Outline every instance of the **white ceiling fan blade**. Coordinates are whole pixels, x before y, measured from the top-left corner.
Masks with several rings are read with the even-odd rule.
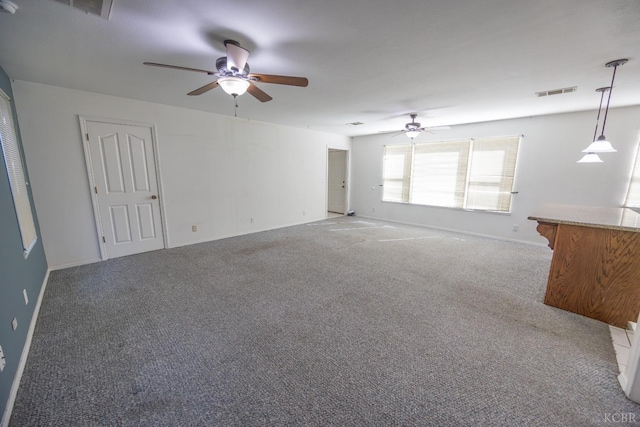
[[[227,55],[227,69],[239,72],[243,71],[247,61],[249,55],[249,51],[241,47],[238,42],[231,40],[226,40],[224,43],[226,47]]]
[[[436,131],[451,130],[451,127],[449,126],[435,126],[433,127],[425,127],[421,128],[421,130],[428,131]]]

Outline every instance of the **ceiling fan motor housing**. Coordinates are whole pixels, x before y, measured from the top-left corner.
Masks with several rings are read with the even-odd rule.
[[[412,131],[419,130],[421,124],[415,121],[417,114],[413,113],[415,114],[410,114],[410,118],[412,119],[411,123],[407,123],[404,128],[408,131]]]
[[[231,77],[237,77],[246,78],[250,72],[250,68],[248,63],[246,63],[242,72],[238,72],[234,70],[229,70],[227,67],[227,56],[221,57],[216,60],[216,68],[220,76]]]

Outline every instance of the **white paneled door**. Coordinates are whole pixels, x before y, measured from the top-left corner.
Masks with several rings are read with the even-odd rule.
[[[347,151],[343,150],[329,150],[328,155],[328,211],[331,212],[344,214],[345,212],[346,197],[347,157]]]
[[[103,232],[101,237],[107,259],[164,248],[164,242],[161,222],[152,133],[149,127],[91,121],[87,121],[86,125],[89,155],[94,183],[93,191],[96,197],[99,228]]]

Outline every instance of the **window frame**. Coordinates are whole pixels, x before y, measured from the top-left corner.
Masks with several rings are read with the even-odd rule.
[[[18,138],[12,100],[4,91],[0,89],[0,149],[2,150],[5,169],[8,179],[15,212],[22,243],[23,255],[26,259],[38,240],[26,176],[26,170],[21,149]]]
[[[640,138],[636,145],[636,152],[632,166],[631,173],[623,205],[624,207],[637,210],[640,209]],[[634,198],[630,201],[630,197]]]
[[[514,189],[520,144],[522,140],[522,135],[511,135],[507,136],[474,138],[417,143],[384,146],[382,179],[383,185],[382,202],[399,203],[485,213],[510,214],[512,209]],[[416,203],[414,196],[414,190],[420,185],[416,183],[416,151],[421,151],[418,155],[431,151],[435,153],[439,152],[438,146],[444,148],[453,144],[460,144],[458,163],[456,170],[451,170],[449,174],[451,178],[455,177],[455,185],[456,189],[451,195],[453,202],[449,204]],[[385,199],[385,186],[388,180],[386,176],[386,161],[388,150],[399,151],[410,147],[410,162],[409,175],[404,177],[404,181],[408,182],[409,199],[405,201]],[[491,178],[499,178],[492,183],[499,187],[498,191],[488,193],[489,198],[495,198],[494,204],[495,208],[480,208],[472,204],[469,199],[471,191],[470,185],[481,186],[488,183]],[[491,164],[474,164],[474,158],[484,158],[478,153],[490,153],[494,151],[503,151],[502,161]],[[476,179],[471,178],[473,171],[493,171],[493,174],[484,175],[476,173]],[[462,185],[462,195],[458,194],[460,185]],[[482,197],[482,192],[476,192],[476,196]],[[477,177],[484,177],[486,181],[478,180]],[[457,152],[450,149],[441,152]],[[466,165],[460,162],[466,158]],[[499,173],[495,173],[497,164]]]

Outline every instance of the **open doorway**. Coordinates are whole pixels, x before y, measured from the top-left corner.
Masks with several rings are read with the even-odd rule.
[[[328,184],[327,217],[346,214],[347,204],[347,150],[328,149]]]

